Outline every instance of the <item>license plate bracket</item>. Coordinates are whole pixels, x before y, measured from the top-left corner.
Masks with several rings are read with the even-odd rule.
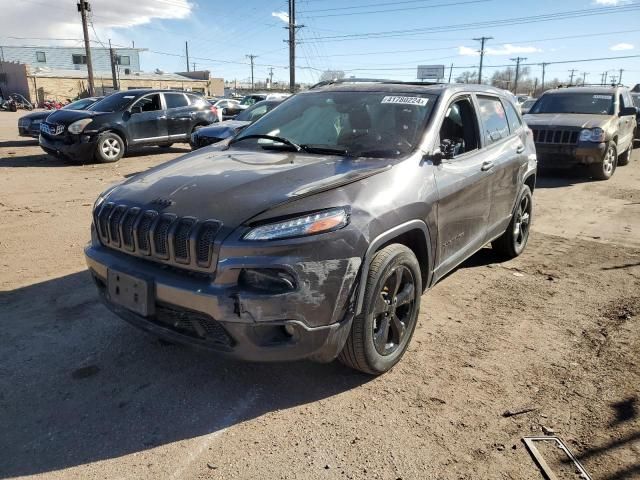
[[[144,317],[153,315],[155,303],[153,298],[152,283],[147,280],[118,271],[109,269],[107,277],[107,288],[109,300],[113,303],[127,309]]]

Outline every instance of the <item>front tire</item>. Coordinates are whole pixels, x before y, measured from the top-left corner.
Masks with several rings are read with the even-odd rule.
[[[105,163],[113,163],[118,161],[125,154],[125,146],[121,137],[112,132],[105,132],[99,135],[96,147],[95,158],[98,162]]]
[[[609,180],[615,171],[617,164],[617,148],[615,142],[609,142],[606,149],[601,162],[591,165],[591,169],[593,177],[598,180]]]
[[[377,252],[372,262],[367,276],[363,309],[362,313],[354,319],[349,336],[343,349],[338,358],[340,362],[354,369],[373,375],[379,375],[388,371],[401,359],[407,348],[416,327],[422,289],[420,266],[413,252],[402,244],[392,244]]]
[[[532,194],[529,186],[524,185],[519,197],[510,223],[503,235],[492,242],[492,248],[498,255],[506,259],[512,259],[520,255],[524,250],[528,241],[533,214],[533,203]]]

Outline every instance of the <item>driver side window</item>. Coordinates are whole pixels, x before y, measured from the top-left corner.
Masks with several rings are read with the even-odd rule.
[[[447,110],[439,133],[441,148],[446,155],[450,158],[454,158],[479,148],[477,120],[474,108],[469,98],[465,98],[456,101],[449,106]]]
[[[137,102],[135,104],[133,108],[134,111],[145,112],[153,111],[157,111],[162,109],[159,94],[154,94],[142,98]]]

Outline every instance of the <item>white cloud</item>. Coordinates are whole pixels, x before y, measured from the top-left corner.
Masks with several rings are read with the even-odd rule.
[[[530,46],[515,46],[511,44],[505,44],[497,48],[491,47],[485,48],[485,55],[496,56],[504,56],[516,54],[537,53],[542,52],[542,50],[536,47]],[[459,49],[458,54],[462,56],[479,56],[478,49],[464,46],[460,46]]]
[[[75,2],[56,2],[55,8],[47,9],[47,14],[43,15],[39,4],[13,1],[3,5],[2,13],[3,19],[2,42],[6,44],[30,44],[77,45],[79,41],[55,42],[47,41],[46,38],[61,38],[82,39],[82,31],[80,17]],[[185,19],[191,15],[195,5],[188,0],[174,0],[170,2],[159,2],[155,0],[92,0],[90,18],[100,39],[105,42],[107,38],[118,38],[117,34],[114,30],[146,24],[155,19]],[[93,39],[95,35],[90,26],[90,35]],[[5,38],[13,36],[22,38],[17,39]]]
[[[632,50],[635,48],[634,45],[627,43],[619,43],[610,47],[611,52],[612,51],[619,51]]]
[[[275,17],[288,24],[289,22],[289,16],[286,12],[282,11],[278,11],[280,12],[272,12],[271,16]]]
[[[614,6],[616,5],[629,3],[629,0],[595,0],[594,4],[609,6]]]

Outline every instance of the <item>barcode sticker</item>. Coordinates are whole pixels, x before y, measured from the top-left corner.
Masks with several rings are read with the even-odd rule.
[[[398,96],[385,96],[382,100],[381,104],[396,104],[411,105],[426,106],[428,102],[427,98],[416,97]]]

